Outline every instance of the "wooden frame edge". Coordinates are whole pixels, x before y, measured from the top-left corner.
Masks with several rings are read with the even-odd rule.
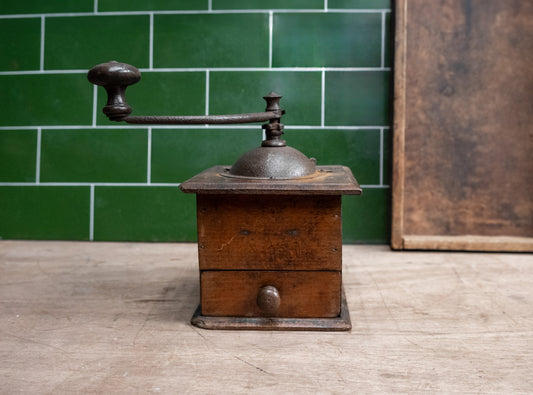
[[[393,107],[393,144],[391,224],[391,248],[395,250],[434,250],[467,251],[533,252],[533,237],[495,236],[487,236],[465,235],[457,236],[435,235],[408,235],[404,233],[405,166],[406,99],[407,36],[408,10],[409,0],[394,0],[395,43],[394,48],[394,92]]]
[[[478,236],[472,235],[450,236],[432,236],[410,235],[403,235],[402,240],[403,248],[411,250],[438,250],[461,251],[478,251],[501,252],[533,252],[533,238],[527,237],[503,236]]]
[[[396,0],[394,4],[395,20],[394,70],[393,131],[393,159],[392,190],[391,247],[394,249],[404,249],[403,236],[403,211],[404,189],[405,172],[404,168],[405,154],[405,114],[406,90],[405,86],[406,80],[407,8],[407,0]]]

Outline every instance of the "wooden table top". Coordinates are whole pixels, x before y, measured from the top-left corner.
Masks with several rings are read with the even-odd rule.
[[[19,393],[223,393],[531,393],[533,387],[533,256],[529,254],[392,252],[385,246],[344,246],[344,283],[353,329],[346,333],[223,331],[210,331],[192,327],[189,321],[199,301],[197,250],[196,244],[179,244],[1,241],[0,249],[0,393]]]

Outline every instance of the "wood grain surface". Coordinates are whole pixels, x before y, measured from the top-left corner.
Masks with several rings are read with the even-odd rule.
[[[241,194],[292,194],[301,195],[305,194],[312,195],[360,195],[362,190],[349,168],[344,166],[332,165],[334,166],[317,166],[317,171],[312,175],[298,178],[273,180],[269,179],[253,179],[242,177],[228,176],[230,166],[215,166],[202,172],[181,184],[180,188],[184,193]]]
[[[398,0],[396,5],[395,109],[393,211],[392,244],[394,248],[441,248],[533,251],[533,75],[533,2],[518,0]],[[485,236],[484,242],[471,243],[470,236]],[[438,236],[448,237],[443,244],[436,242]],[[424,236],[435,236],[430,244],[424,241]],[[509,243],[508,237],[517,237],[517,243]],[[530,238],[526,248],[522,238]]]
[[[197,247],[193,244],[176,244],[0,241],[0,393],[67,394],[72,393],[141,394],[212,393],[220,394],[295,393],[524,394],[531,393],[533,386],[533,257],[529,254],[392,252],[385,246],[344,246],[343,280],[353,325],[352,332],[295,332],[209,331],[194,327],[189,322],[199,302]]]
[[[215,269],[230,270],[341,270],[342,244],[341,196],[245,195],[209,195],[197,194],[199,261],[201,270]]]
[[[333,271],[202,271],[201,276],[201,310],[203,315],[212,316],[238,316],[259,317],[264,316],[302,318],[330,318],[339,316],[341,303],[341,273]],[[274,314],[265,314],[258,305],[257,300],[259,290],[265,286],[274,286],[279,292],[281,302],[278,311]]]

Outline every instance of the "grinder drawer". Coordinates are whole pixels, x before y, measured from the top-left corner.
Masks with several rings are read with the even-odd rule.
[[[340,313],[341,299],[341,272],[337,271],[202,271],[201,276],[201,310],[203,315],[212,316],[261,317],[325,318],[337,317]]]

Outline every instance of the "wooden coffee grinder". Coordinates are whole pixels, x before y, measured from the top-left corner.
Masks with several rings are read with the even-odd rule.
[[[337,331],[350,330],[351,324],[342,285],[342,232],[341,195],[359,195],[362,190],[348,168],[343,166],[317,166],[315,160],[290,147],[280,138],[283,133],[283,125],[279,122],[284,113],[279,104],[281,96],[271,93],[263,98],[268,102],[264,113],[204,116],[129,116],[131,110],[124,97],[126,87],[140,80],[140,72],[132,66],[122,63],[110,62],[96,66],[89,71],[88,77],[91,82],[105,87],[108,93],[108,101],[103,111],[111,120],[139,124],[223,124],[269,122],[263,125],[266,137],[259,147],[247,152],[232,166],[216,166],[208,169],[181,184],[180,189],[186,193],[195,193],[197,198],[198,243],[201,297],[199,305],[191,320],[193,325],[209,329],[306,330]]]

